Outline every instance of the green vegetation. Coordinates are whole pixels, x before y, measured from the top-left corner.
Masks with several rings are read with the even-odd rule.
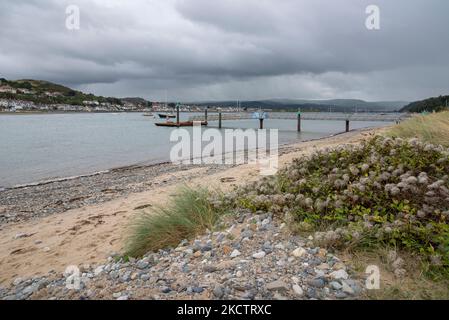
[[[191,189],[184,186],[178,193],[171,203],[166,207],[159,207],[149,212],[143,212],[137,215],[130,226],[129,235],[126,244],[126,255],[134,257],[140,256],[148,252],[171,247],[176,247],[183,239],[191,239],[207,229],[212,230],[220,217],[225,213],[224,209],[220,209],[212,205],[209,199],[209,192],[204,189]]]
[[[438,112],[447,109],[449,102],[449,97],[447,94],[446,96],[442,96],[436,97],[431,98],[420,101],[414,102],[407,105],[399,111],[404,112],[412,112],[416,113],[427,112],[434,112],[432,111]]]
[[[400,124],[393,127],[387,134],[393,137],[410,138],[418,138],[422,141],[435,144],[439,144],[449,148],[449,111],[420,116],[416,116],[403,122]]]
[[[73,90],[67,87],[49,82],[37,80],[25,80],[9,81],[3,78],[1,78],[1,86],[8,86],[19,90],[24,89],[30,90],[34,93],[28,94],[19,92],[15,94],[9,93],[0,93],[0,98],[9,99],[13,99],[33,102],[39,104],[59,104],[78,105],[82,105],[84,101],[97,101],[101,103],[108,102],[113,104],[122,105],[122,101],[120,99],[108,97],[96,96],[92,94],[86,94],[79,91]],[[46,92],[56,94],[55,96],[48,96]]]
[[[428,273],[449,275],[449,151],[440,146],[422,143],[417,140],[407,141],[400,139],[383,138],[378,136],[358,146],[343,146],[336,149],[318,152],[306,159],[296,159],[290,166],[271,178],[266,178],[261,181],[240,190],[234,201],[234,208],[245,208],[255,211],[270,211],[286,219],[293,219],[291,224],[298,232],[313,232],[317,245],[348,249],[395,247],[424,257],[422,266]]]

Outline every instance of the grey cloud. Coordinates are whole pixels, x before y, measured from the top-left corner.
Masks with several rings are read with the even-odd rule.
[[[449,49],[449,20],[444,16],[449,8],[449,2],[441,0],[422,1],[418,0],[374,1],[381,8],[381,31],[369,31],[364,27],[365,9],[373,0],[280,0],[222,0],[218,1],[196,0],[136,0],[130,1],[108,0],[62,0],[21,1],[5,0],[0,3],[0,75],[9,78],[38,78],[59,82],[97,93],[117,96],[138,95],[157,100],[167,89],[171,98],[181,100],[285,97],[290,98],[317,98],[348,97],[372,99],[413,99],[441,93],[449,84],[447,53]],[[81,30],[75,32],[64,29],[65,9],[68,4],[77,4],[81,10]]]

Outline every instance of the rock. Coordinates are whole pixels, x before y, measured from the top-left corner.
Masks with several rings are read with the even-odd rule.
[[[342,269],[335,271],[329,274],[332,279],[339,280],[344,279],[342,280],[347,280],[349,277],[346,271]]]
[[[253,232],[249,230],[246,230],[241,233],[241,237],[242,239],[246,238],[251,239],[253,236]]]
[[[201,287],[192,287],[192,291],[195,293],[201,293],[205,290]]]
[[[129,300],[129,297],[126,295],[122,296],[121,296],[116,299],[119,301],[124,301]]]
[[[266,255],[267,254],[263,251],[259,251],[261,252],[258,252],[252,255],[253,258],[256,259],[261,259],[265,257]]]
[[[121,297],[122,293],[120,292],[115,292],[117,293],[113,293],[113,298],[117,299]]]
[[[37,245],[44,243],[40,240],[35,240],[34,243],[36,245]]]
[[[325,281],[321,278],[314,278],[316,279],[311,279],[307,281],[307,284],[313,287],[318,288],[324,288],[325,286]]]
[[[327,263],[323,263],[319,265],[316,267],[318,270],[326,270],[330,268],[330,267]]]
[[[303,257],[307,252],[304,248],[300,247],[298,247],[298,248],[292,251],[291,255],[297,258]]]
[[[228,255],[232,252],[232,248],[230,246],[226,245],[224,246],[223,247],[223,251],[224,255]]]
[[[201,251],[197,251],[194,253],[194,257],[199,258],[197,257],[201,257],[202,254]]]
[[[46,247],[42,250],[45,252],[49,252],[51,249],[48,247]]]
[[[100,267],[99,265],[96,269],[95,267],[94,274],[96,276],[97,276],[101,274],[101,272],[102,274],[104,270],[104,266],[102,264]]]
[[[342,289],[342,285],[338,282],[334,281],[330,283],[331,288],[335,290],[340,290]]]
[[[285,283],[283,281],[277,280],[276,281],[270,282],[270,283],[266,285],[266,289],[270,291],[285,291],[289,289],[289,286]]]
[[[19,277],[17,278],[13,281],[13,285],[16,286],[17,286],[23,282],[23,279]]]
[[[234,250],[233,250],[230,256],[232,258],[234,258],[241,255],[240,251],[236,249]]]
[[[348,285],[344,280],[342,283],[342,291],[345,293],[352,295],[355,293],[352,287]]]
[[[17,233],[14,237],[15,240],[23,238],[26,238],[32,236],[26,233]]]
[[[296,296],[301,297],[304,295],[304,291],[303,290],[299,285],[295,284],[292,287],[293,290],[296,295]]]
[[[217,271],[219,269],[215,266],[211,265],[207,265],[203,267],[203,271],[207,273],[212,273]]]
[[[150,275],[148,274],[144,274],[140,276],[140,278],[142,281],[146,281],[150,280]]]
[[[224,291],[222,287],[223,286],[217,285],[216,285],[213,290],[213,294],[216,298],[221,299],[224,295]]]
[[[171,288],[170,288],[166,286],[165,286],[161,288],[161,292],[165,294],[169,293],[171,292]]]
[[[149,262],[144,260],[141,260],[137,262],[136,267],[141,270],[148,268],[150,264]]]
[[[236,277],[241,278],[243,276],[243,272],[239,270],[239,271],[236,272]]]

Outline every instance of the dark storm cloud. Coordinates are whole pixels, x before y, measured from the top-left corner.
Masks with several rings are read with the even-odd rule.
[[[76,0],[68,1],[50,0],[28,1],[7,0],[0,3],[0,75],[9,78],[37,78],[55,81],[100,94],[119,96],[138,95],[160,100],[168,90],[169,98],[189,100],[204,99],[252,99],[273,97],[314,98],[350,97],[370,99],[412,99],[443,93],[449,86],[449,65],[447,54],[449,47],[449,20],[445,15],[449,8],[449,2],[442,0],[395,0],[316,0],[312,1],[296,0],[273,1],[263,0],[222,0],[218,1],[196,0],[129,0]],[[379,5],[381,12],[381,30],[371,32],[365,28],[365,7],[370,4]],[[70,4],[78,5],[81,10],[81,30],[71,32],[65,28],[65,7]]]

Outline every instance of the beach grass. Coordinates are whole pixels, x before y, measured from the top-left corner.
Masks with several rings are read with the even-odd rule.
[[[183,239],[190,239],[208,229],[212,230],[220,217],[223,213],[223,211],[212,206],[208,198],[210,193],[205,189],[200,188],[194,189],[183,186],[177,193],[173,200],[165,206],[156,207],[149,212],[141,212],[132,221],[129,227],[129,233],[126,243],[126,256],[138,257],[150,252],[154,252],[160,249],[177,247]]]
[[[393,137],[410,138],[417,138],[424,142],[435,144],[439,144],[444,146],[449,147],[449,111],[443,111],[445,112],[434,113],[432,114],[415,116],[393,127],[387,134]]]

